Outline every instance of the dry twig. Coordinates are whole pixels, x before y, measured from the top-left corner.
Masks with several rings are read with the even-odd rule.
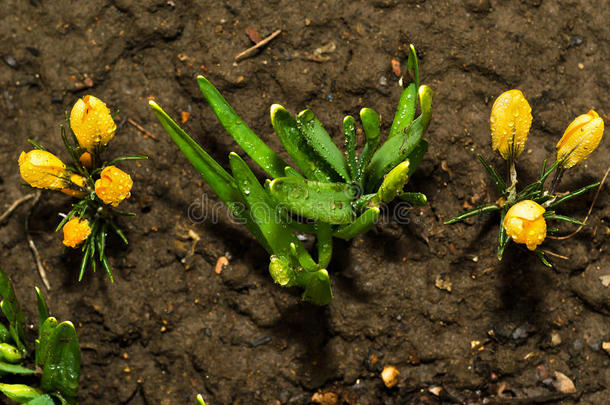
[[[149,137],[154,140],[158,141],[157,137],[153,134],[147,130],[131,118],[127,118],[127,122],[145,135],[145,137]]]
[[[42,192],[38,191],[35,195],[33,203],[26,217],[25,222],[25,226],[26,236],[28,244],[36,262],[37,268],[40,276],[47,290],[51,290],[49,282],[47,278],[46,271],[42,263],[41,257],[37,248],[29,232],[29,219],[31,214],[33,210],[37,204],[41,196]]]
[[[602,188],[607,178],[610,171],[610,167],[608,167],[603,178],[598,187],[597,191],[591,204],[588,211],[586,216],[582,222],[585,225],[591,213],[599,195]],[[583,229],[584,225],[580,225],[575,231],[567,235],[561,236],[548,236],[549,239],[563,240],[571,238]]]
[[[31,199],[36,197],[36,193],[32,193],[27,195],[26,195],[14,201],[0,217],[0,223],[2,223],[5,219],[9,217],[16,208],[23,203]]]
[[[239,61],[248,57],[252,56],[256,50],[264,46],[276,37],[282,32],[280,28],[270,35],[260,41],[253,46],[249,48],[235,56],[235,61]]]

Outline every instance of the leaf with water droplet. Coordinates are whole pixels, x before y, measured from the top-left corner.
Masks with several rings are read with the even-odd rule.
[[[316,117],[311,110],[305,110],[297,115],[297,125],[300,132],[307,142],[330,167],[346,181],[351,181],[351,178],[346,160],[341,152],[335,144],[330,136]]]
[[[332,224],[343,224],[351,222],[355,215],[351,205],[356,195],[356,190],[347,183],[325,183],[290,177],[284,177],[273,180],[270,186],[270,193],[280,204],[295,214],[311,219]]]

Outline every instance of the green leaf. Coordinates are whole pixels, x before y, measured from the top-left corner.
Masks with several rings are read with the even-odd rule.
[[[145,160],[149,159],[148,156],[144,155],[127,155],[129,156],[124,156],[113,159],[105,164],[104,166],[108,166],[115,165],[118,163],[126,161],[134,161]]]
[[[288,166],[284,168],[285,172],[285,175],[288,177],[293,177],[304,178],[297,170],[289,166]]]
[[[326,268],[330,262],[332,257],[332,251],[333,247],[332,242],[332,229],[331,225],[323,222],[317,222],[316,225],[317,234],[318,256],[318,264],[319,268]]]
[[[308,300],[315,304],[320,306],[329,304],[333,297],[328,272],[324,269],[310,273],[299,273],[302,275],[303,279],[300,285],[305,285],[305,290],[302,295],[303,299]]]
[[[403,189],[409,179],[408,174],[410,166],[409,160],[407,159],[392,169],[385,177],[377,193],[381,201],[388,203],[395,199],[400,194],[402,194]]]
[[[37,397],[25,403],[27,405],[55,405],[55,403],[50,395],[46,394]]]
[[[76,153],[76,152],[72,146],[69,142],[67,137],[66,134],[65,127],[61,124],[60,129],[61,137],[65,147],[68,151],[76,167],[80,167],[82,166]]]
[[[197,398],[198,405],[206,405],[204,400],[201,394],[199,394],[198,393]]]
[[[411,124],[415,115],[417,95],[417,85],[414,83],[410,83],[407,87],[402,90],[392,125],[388,136],[388,140],[398,134]]]
[[[586,186],[574,191],[558,197],[548,205],[548,208],[553,208],[558,206],[566,201],[584,194],[584,193],[593,188],[598,187],[600,183],[598,182]]]
[[[367,168],[364,176],[365,186],[365,190],[373,190],[378,187],[384,175],[398,164],[403,161],[412,153],[419,143],[427,129],[431,118],[432,111],[431,106],[433,94],[431,89],[428,86],[422,85],[419,90],[420,103],[422,107],[422,114],[405,129],[395,136],[387,140],[377,151],[373,156],[370,163]]]
[[[366,143],[363,149],[360,159],[360,168],[359,172],[363,173],[377,149],[379,145],[380,135],[380,118],[377,112],[369,108],[363,108],[360,112],[360,116],[366,139]]]
[[[336,230],[333,236],[345,240],[349,240],[358,235],[366,232],[372,228],[377,223],[380,213],[379,207],[372,207],[368,209],[351,223],[340,227]]]
[[[0,343],[0,361],[6,362],[14,364],[19,362],[23,359],[22,354],[18,348],[14,346],[9,343]]]
[[[511,239],[508,235],[503,225],[506,211],[502,211],[500,219],[500,223],[498,235],[498,245],[497,256],[499,261],[502,261],[504,251]]]
[[[417,54],[413,44],[410,44],[409,49],[410,50],[408,58],[407,69],[411,71],[412,71],[413,78],[416,85],[419,89],[419,70]]]
[[[495,169],[490,165],[485,160],[481,154],[477,154],[478,159],[490,176],[499,194],[504,195],[507,187],[505,183]]]
[[[59,391],[67,397],[76,397],[80,378],[81,358],[80,348],[74,327],[71,322],[67,321],[61,323],[55,328],[49,341],[48,354],[43,366],[43,371],[41,379],[41,389],[47,392]]]
[[[50,152],[48,149],[42,146],[34,140],[28,139],[28,143],[30,143],[34,149],[41,150],[45,151]]]
[[[501,207],[494,203],[490,203],[488,204],[484,204],[476,207],[470,210],[466,211],[451,219],[443,223],[446,225],[453,224],[464,220],[471,217],[483,214],[483,213],[497,211],[501,209]]]
[[[351,205],[355,196],[354,186],[344,183],[324,183],[289,177],[284,177],[273,180],[270,185],[270,192],[274,199],[283,207],[300,216],[332,224],[343,224],[351,222],[355,216]]]
[[[227,204],[235,202],[243,202],[233,177],[229,174],[186,133],[152,100],[149,103],[155,114],[172,139],[177,145],[186,157],[221,200]],[[283,168],[286,164],[282,168],[283,174]]]
[[[91,258],[91,245],[88,243],[86,243],[84,252],[82,256],[79,272],[78,281],[82,281],[83,276]]]
[[[262,239],[260,242],[269,247],[270,252],[280,257],[285,260],[291,257],[290,243],[294,243],[299,253],[308,254],[296,236],[284,222],[276,220],[276,205],[267,192],[260,184],[245,162],[236,153],[231,153],[229,157],[230,161],[231,169],[238,185],[241,193],[248,207],[248,215],[260,230]],[[309,257],[312,264],[314,260]],[[301,180],[297,178],[290,179]]]
[[[414,149],[408,156],[410,163],[408,174],[409,178],[411,178],[415,171],[419,166],[423,160],[424,157],[428,149],[429,142],[425,139],[421,139],[419,143],[415,147]]]
[[[359,179],[361,174],[357,156],[356,155],[356,136],[355,121],[352,116],[346,116],[343,121],[343,130],[345,141],[345,155],[351,178],[355,180]]]
[[[32,370],[16,364],[11,364],[3,362],[0,362],[0,372],[7,373],[15,374],[28,375],[35,374],[35,370]]]
[[[346,160],[341,152],[335,144],[330,136],[316,117],[311,110],[307,109],[298,114],[297,119],[297,125],[302,135],[304,136],[308,143],[327,164],[346,181],[351,181]],[[273,176],[277,178],[282,176]]]
[[[314,149],[310,146],[297,127],[297,122],[285,108],[277,104],[273,104],[270,110],[271,118],[271,122],[275,132],[286,150],[307,178],[320,181],[330,181],[337,177],[331,167],[323,161]]]
[[[427,198],[423,193],[411,192],[405,192],[407,193],[403,193],[398,196],[399,198],[412,204],[415,206],[424,206],[427,202]]]
[[[244,211],[239,208],[244,206],[245,202],[241,195],[233,177],[228,173],[172,120],[157,104],[151,101],[150,105],[157,117],[172,139],[178,146],[185,156],[217,195],[229,207],[231,211],[238,219],[242,221],[249,230],[263,246],[269,252],[269,247],[262,236],[261,232],[258,228],[248,216],[244,216]],[[126,244],[127,241],[122,232],[118,234],[120,235]],[[118,228],[111,222],[112,227],[117,231]]]
[[[38,313],[38,323],[39,333],[42,328],[44,321],[49,317],[49,313],[47,305],[43,295],[39,288],[35,286],[35,292],[37,297]],[[39,335],[40,338],[40,332]]]
[[[210,106],[222,125],[233,138],[250,157],[266,172],[273,177],[279,177],[284,176],[284,167],[288,165],[250,129],[236,113],[216,88],[203,76],[198,76],[197,81],[201,91]]]
[[[10,342],[11,340],[11,335],[9,331],[5,325],[0,323],[0,343]]]
[[[41,390],[22,384],[8,384],[0,383],[0,391],[9,398],[9,399],[18,403],[26,403],[44,394]]]
[[[546,266],[550,268],[554,267],[553,266],[546,258],[545,254],[544,253],[541,249],[537,248],[535,251],[536,254],[541,262]]]
[[[285,259],[279,257],[273,254],[270,258],[269,268],[269,272],[274,281],[280,285],[288,287],[294,285],[296,281],[296,275],[295,270],[289,261]]]
[[[0,307],[5,316],[9,322],[9,332],[18,349],[23,353],[25,353],[26,349],[23,343],[25,340],[25,322],[24,317],[11,284],[5,272],[0,268],[0,296],[3,298]]]
[[[49,351],[49,343],[52,336],[58,324],[56,318],[52,317],[48,317],[42,324],[39,329],[39,334],[38,338],[35,343],[35,361],[36,365],[40,366],[44,365],[47,359]]]
[[[582,226],[586,225],[585,224],[585,223],[573,218],[566,216],[555,214],[554,211],[546,211],[543,215],[544,218],[548,220],[559,220],[570,223]]]

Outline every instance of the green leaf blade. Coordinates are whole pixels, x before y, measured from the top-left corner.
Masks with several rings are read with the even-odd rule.
[[[198,76],[197,81],[201,91],[210,106],[222,125],[233,138],[248,155],[266,172],[273,177],[279,177],[284,176],[284,167],[288,165],[248,127],[215,87],[204,76]]]
[[[388,137],[390,139],[398,134],[411,124],[415,116],[417,95],[417,87],[415,83],[410,83],[407,87],[402,90],[398,105]]]
[[[41,389],[47,392],[60,391],[65,397],[74,398],[77,396],[81,366],[81,356],[80,347],[74,326],[71,322],[67,321],[59,324],[54,330],[49,340],[48,355],[43,366],[43,371],[41,379]]]
[[[353,221],[354,213],[351,204],[355,196],[355,189],[346,183],[324,183],[288,177],[274,179],[270,185],[270,193],[281,205],[296,214],[307,218],[332,224],[345,224]]]
[[[270,108],[271,121],[274,131],[288,153],[307,178],[320,181],[331,181],[335,175],[330,167],[322,162],[317,153],[308,143],[299,130],[296,119],[281,105],[275,104]],[[284,177],[283,176],[273,176],[275,177]]]
[[[311,110],[307,109],[298,114],[297,119],[297,124],[301,133],[306,139],[308,143],[327,164],[344,180],[349,182],[351,179],[346,161],[342,153],[335,144],[330,136],[316,117]]]

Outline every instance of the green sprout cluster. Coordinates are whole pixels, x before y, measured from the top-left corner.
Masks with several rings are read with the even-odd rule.
[[[348,240],[367,231],[378,221],[381,205],[398,198],[420,205],[426,203],[424,194],[404,192],[403,188],[422,160],[429,143],[423,138],[431,119],[432,90],[426,85],[420,86],[416,50],[411,46],[407,65],[413,80],[403,89],[390,131],[384,143],[380,143],[380,116],[369,107],[361,110],[360,118],[366,139],[361,155],[356,155],[356,123],[351,115],[342,120],[346,151],[341,152],[312,111],[306,109],[294,117],[280,105],[271,106],[271,122],[277,136],[297,166],[293,168],[281,158],[248,127],[211,83],[201,75],[197,79],[200,89],[216,116],[227,131],[242,148],[271,178],[261,184],[241,157],[235,153],[229,155],[231,174],[212,158],[152,100],[150,105],[162,125],[190,162],[236,217],[240,219],[270,255],[269,271],[274,280],[282,286],[299,286],[304,288],[303,298],[319,305],[327,305],[333,297],[327,268],[332,258],[332,237]],[[297,233],[313,234],[317,239],[317,263],[299,239]],[[417,100],[422,114],[415,118]]]
[[[0,376],[11,381],[7,383],[0,381],[0,392],[12,401],[29,405],[73,405],[77,403],[77,394],[80,376],[81,360],[80,347],[74,326],[70,321],[59,322],[49,314],[46,303],[39,289],[35,288],[38,302],[38,336],[35,341],[34,359],[29,356],[25,343],[25,320],[13,289],[6,274],[0,268],[0,295],[2,299],[0,308],[8,323],[8,327],[0,322]],[[30,381],[38,381],[37,387],[30,386]],[[34,369],[27,366],[31,362]]]

